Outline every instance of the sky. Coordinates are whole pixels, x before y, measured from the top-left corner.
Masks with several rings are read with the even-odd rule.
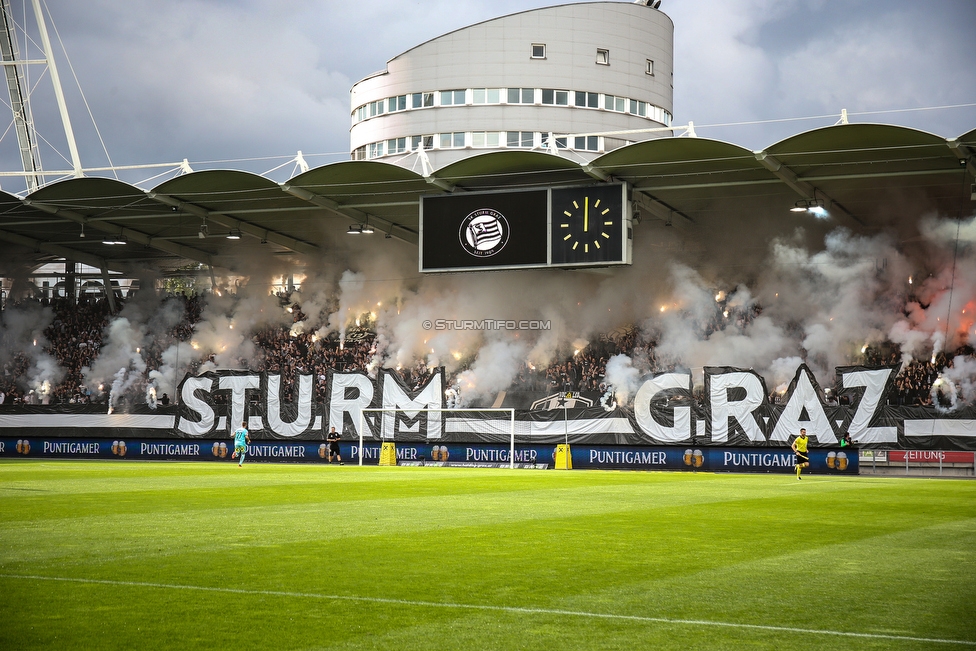
[[[46,0],[48,23],[82,163],[85,168],[189,161],[192,169],[232,168],[264,173],[281,182],[296,172],[291,160],[299,149],[312,167],[348,158],[349,89],[358,80],[385,67],[387,61],[418,43],[466,25],[513,12],[554,4],[551,0],[386,0],[166,0]],[[971,55],[976,37],[976,3],[972,0],[664,0],[661,9],[674,21],[674,124],[695,123],[697,134],[758,150],[798,132],[835,123],[846,107],[852,122],[892,122],[952,138],[976,128],[976,70]],[[41,158],[46,170],[70,168],[64,134],[48,76],[40,66],[30,66],[34,119],[42,139]],[[14,131],[8,126],[0,145],[0,171],[21,170]],[[121,178],[148,188],[166,178],[167,168],[120,171]],[[11,3],[30,35],[36,33],[33,14],[25,1]],[[40,50],[20,37],[20,50],[36,57]],[[2,189],[15,192],[18,180],[2,177]]]

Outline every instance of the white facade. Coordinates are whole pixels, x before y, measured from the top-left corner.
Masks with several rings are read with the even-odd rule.
[[[507,149],[553,149],[550,133],[559,154],[581,163],[630,142],[671,135],[671,131],[632,132],[638,130],[671,126],[672,109],[673,23],[657,9],[638,3],[605,1],[562,5],[517,13],[466,27],[425,42],[388,61],[387,69],[361,80],[351,88],[350,151],[353,159],[375,159],[417,168],[417,149],[422,145],[434,170],[476,154]]]

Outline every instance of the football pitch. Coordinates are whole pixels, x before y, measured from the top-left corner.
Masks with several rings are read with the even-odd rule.
[[[35,461],[0,461],[0,649],[282,649],[728,649],[976,649],[976,481],[964,480],[766,475],[336,466],[269,464]]]

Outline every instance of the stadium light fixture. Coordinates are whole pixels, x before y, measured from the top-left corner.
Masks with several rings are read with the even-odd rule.
[[[358,224],[351,224],[347,230],[347,234],[363,234],[363,229],[362,225]]]
[[[233,229],[226,235],[226,239],[237,240],[241,239],[241,233],[240,229]]]
[[[208,235],[208,227],[205,217],[199,229],[198,236],[199,239],[205,239]]]
[[[102,240],[102,244],[109,245],[114,245],[115,243],[115,239],[114,237],[110,235],[106,235]]]
[[[114,244],[117,245],[123,245],[127,244],[127,237],[120,233],[115,239]]]
[[[373,228],[370,226],[367,219],[365,223],[361,228],[361,233],[366,234],[373,234],[374,232]]]
[[[85,238],[86,236],[84,230],[84,222],[82,222],[81,225],[81,231],[79,237],[81,238]]]
[[[828,214],[826,209],[822,206],[818,205],[814,205],[809,208],[808,211],[815,216],[819,218],[826,218]]]
[[[822,201],[817,199],[813,199],[809,200],[798,200],[790,210],[792,212],[808,212],[819,218],[826,218],[828,213]]]

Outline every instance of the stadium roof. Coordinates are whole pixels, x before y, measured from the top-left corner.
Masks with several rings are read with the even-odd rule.
[[[824,225],[844,225],[862,234],[900,225],[898,220],[930,213],[946,218],[966,218],[976,213],[972,187],[976,173],[976,130],[951,139],[904,127],[868,124],[843,124],[800,133],[757,152],[705,138],[679,137],[656,139],[616,149],[584,165],[540,151],[505,151],[472,156],[424,176],[395,165],[374,161],[349,161],[326,165],[303,173],[281,184],[251,173],[236,171],[200,171],[177,177],[147,191],[113,179],[77,178],[50,184],[23,198],[0,192],[0,235],[6,264],[15,259],[32,266],[62,258],[105,269],[128,271],[135,265],[149,264],[165,271],[193,262],[225,268],[257,251],[298,258],[329,256],[333,233],[357,221],[412,244],[417,242],[421,195],[551,185],[591,184],[605,180],[626,180],[636,191],[634,197],[641,220],[655,219],[705,237],[719,236],[731,228],[761,232],[798,216],[788,210],[798,202],[823,206],[829,212]],[[103,238],[126,241],[125,245],[103,244]],[[234,231],[241,239],[226,239]]]

